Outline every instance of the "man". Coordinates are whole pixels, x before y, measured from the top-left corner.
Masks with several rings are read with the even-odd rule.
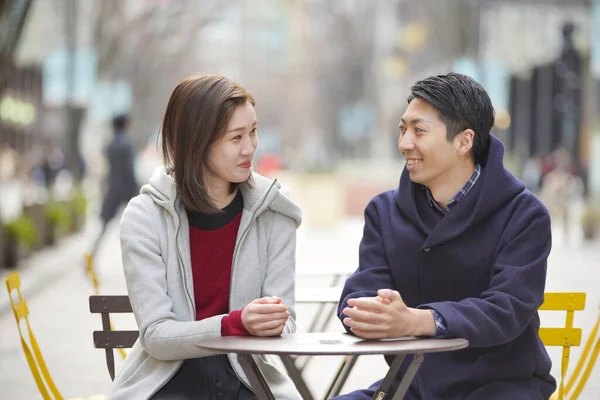
[[[114,137],[106,149],[106,154],[109,167],[105,196],[103,200],[100,216],[102,221],[102,229],[94,244],[91,253],[93,259],[98,249],[101,240],[108,224],[115,216],[120,206],[128,203],[131,198],[138,194],[139,188],[135,175],[134,161],[135,155],[133,143],[126,134],[127,129],[129,125],[129,117],[123,114],[113,118],[112,122]]]
[[[397,189],[379,194],[366,206],[364,231],[359,250],[359,268],[346,282],[337,313],[347,331],[363,338],[381,339],[415,335],[445,338],[466,338],[470,344],[467,349],[426,355],[405,398],[410,399],[549,399],[557,384],[550,374],[551,362],[538,335],[539,321],[537,310],[543,301],[547,260],[551,247],[550,219],[547,210],[531,192],[503,167],[504,146],[490,132],[494,119],[494,111],[489,97],[481,85],[465,75],[451,73],[418,81],[411,89],[407,109],[400,122],[399,148],[407,162]],[[367,389],[340,396],[346,399],[370,399],[381,381]]]

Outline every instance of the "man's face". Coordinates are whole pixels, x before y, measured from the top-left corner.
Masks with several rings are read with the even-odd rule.
[[[447,142],[447,128],[440,118],[438,110],[426,101],[416,97],[409,104],[400,122],[399,148],[407,162],[406,167],[409,172],[412,181],[426,186],[430,188],[450,177],[454,168],[459,163],[459,154],[458,150],[460,133],[452,142]]]

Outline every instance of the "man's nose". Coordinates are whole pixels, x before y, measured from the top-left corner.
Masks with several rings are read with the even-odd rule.
[[[409,132],[400,135],[399,142],[399,149],[402,151],[408,151],[414,149],[414,142],[412,136]]]

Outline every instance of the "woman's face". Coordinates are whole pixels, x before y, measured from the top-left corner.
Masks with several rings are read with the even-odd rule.
[[[219,186],[231,183],[241,183],[246,181],[250,177],[253,156],[258,146],[257,123],[256,113],[252,104],[248,101],[236,108],[228,125],[227,130],[222,139],[215,143],[209,151],[204,177],[206,186],[211,186],[215,185]]]

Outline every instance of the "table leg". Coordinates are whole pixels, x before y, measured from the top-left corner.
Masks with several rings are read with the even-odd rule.
[[[301,395],[303,400],[315,400],[312,394],[308,388],[302,376],[302,372],[296,365],[293,357],[286,355],[281,355],[280,357],[290,377]]]
[[[254,392],[259,400],[276,400],[269,387],[262,373],[253,358],[251,354],[238,354],[238,360],[252,387],[253,392]]]
[[[392,399],[393,400],[401,400],[404,396],[408,390],[410,385],[416,374],[424,358],[424,354],[415,354],[404,375],[397,390]]]
[[[372,400],[383,400],[387,395],[391,387],[391,385],[397,374],[406,356],[404,355],[397,355],[394,359],[382,383],[377,391],[373,394]]]
[[[349,356],[349,355],[344,357],[344,359],[341,365],[324,398],[324,399],[328,399],[331,397],[339,395],[358,358],[358,356],[356,355]]]

